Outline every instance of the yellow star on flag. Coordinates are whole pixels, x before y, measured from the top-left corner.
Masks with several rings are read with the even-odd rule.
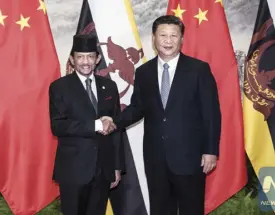
[[[201,22],[204,21],[208,21],[207,17],[206,16],[206,15],[208,11],[209,10],[203,11],[199,8],[199,13],[195,16],[193,16],[199,20],[199,24],[203,23]]]
[[[6,15],[3,15],[1,9],[0,11],[0,24],[4,26],[4,24],[5,26],[4,21],[7,17]]]
[[[222,0],[215,0],[215,3],[220,3],[221,5],[222,7],[223,5],[223,4]]]
[[[175,16],[180,18],[182,21],[182,14],[187,10],[181,9],[180,4],[178,4],[177,9],[173,9],[172,11],[172,13],[173,11]]]
[[[44,14],[46,14],[46,6],[44,1],[43,0],[39,0],[40,6],[36,9],[39,10],[43,10]]]
[[[29,23],[28,22],[30,18],[31,17],[24,18],[22,14],[20,17],[20,20],[16,22],[16,24],[20,25],[21,29],[21,31],[26,27],[30,27]]]

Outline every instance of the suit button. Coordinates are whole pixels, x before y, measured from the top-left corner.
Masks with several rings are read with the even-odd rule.
[[[163,118],[163,122],[166,122],[168,120],[165,118]]]
[[[168,136],[162,136],[163,141],[164,140],[168,138]]]

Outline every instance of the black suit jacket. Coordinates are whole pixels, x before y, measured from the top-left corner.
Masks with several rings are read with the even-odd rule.
[[[109,116],[114,117],[119,115],[120,111],[119,95],[116,84],[111,80],[95,75],[96,81],[98,101],[98,116],[95,111],[86,91],[76,73],[74,73],[56,80],[52,83],[49,90],[50,102],[50,110],[51,128],[54,135],[58,137],[58,144],[57,148],[53,179],[60,183],[64,183],[85,184],[91,181],[95,173],[96,165],[99,164],[102,168],[107,178],[112,182],[115,178],[114,174],[115,170],[122,170],[123,166],[123,151],[121,135],[118,131],[108,136],[101,135],[95,132],[95,120],[102,116]]]
[[[216,83],[207,63],[185,55],[180,54],[174,78],[171,87],[166,109],[163,108],[160,93],[158,81],[158,62],[157,57],[149,61],[138,68],[135,74],[134,91],[131,100],[131,104],[121,113],[120,118],[115,120],[120,128],[126,127],[138,121],[144,117],[144,152],[145,172],[153,171],[164,156],[171,171],[177,174],[183,175],[188,174],[194,174],[202,171],[201,162],[202,154],[209,154],[218,155],[221,126],[221,116]]]

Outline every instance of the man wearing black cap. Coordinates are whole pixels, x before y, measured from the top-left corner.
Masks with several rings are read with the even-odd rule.
[[[61,209],[64,215],[105,215],[106,207],[110,187],[116,187],[120,179],[120,171],[123,167],[123,148],[121,142],[121,134],[117,131],[108,136],[103,136],[101,131],[108,126],[108,133],[114,129],[114,125],[107,121],[101,121],[100,116],[118,116],[120,112],[120,107],[118,90],[116,84],[111,80],[98,76],[94,74],[95,69],[101,58],[97,51],[97,42],[96,38],[84,35],[75,35],[70,60],[74,66],[75,72],[59,79],[52,83],[49,90],[50,102],[50,114],[51,126],[53,134],[58,137],[58,143],[55,162],[53,178],[60,186]]]

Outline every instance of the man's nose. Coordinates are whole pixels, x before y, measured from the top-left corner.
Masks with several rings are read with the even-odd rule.
[[[88,58],[86,57],[83,58],[83,63],[88,63]]]
[[[172,38],[168,36],[165,41],[165,42],[169,44],[172,43]]]

